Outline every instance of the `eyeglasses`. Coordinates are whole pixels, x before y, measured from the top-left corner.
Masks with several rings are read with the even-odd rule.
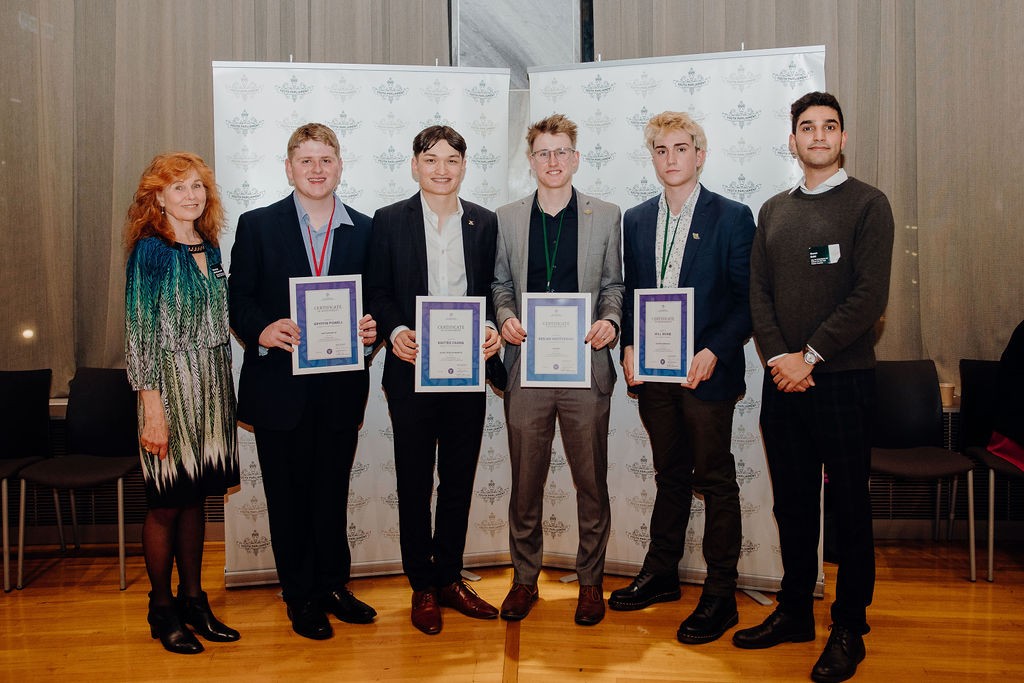
[[[543,162],[547,161],[553,156],[560,162],[565,161],[577,150],[567,147],[561,147],[563,148],[551,149],[544,149],[531,152],[530,156]]]

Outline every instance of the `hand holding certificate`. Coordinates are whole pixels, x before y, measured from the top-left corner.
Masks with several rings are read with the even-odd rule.
[[[298,326],[302,342],[295,348],[292,358],[293,374],[310,374],[363,369],[363,352],[359,334],[359,322],[362,316],[361,275],[315,277],[290,278],[291,316]]]
[[[692,288],[664,288],[660,289],[637,289],[634,293],[634,329],[633,376],[636,381],[684,383],[687,378],[688,371],[693,358],[693,329]]]
[[[417,343],[419,347],[415,360],[415,392],[483,392],[485,385],[483,340],[484,336],[485,297],[442,297],[416,296]]]
[[[590,328],[591,293],[572,294],[554,293],[525,293],[521,296],[526,338],[521,346],[521,387],[589,388],[591,379],[591,352],[584,340]]]

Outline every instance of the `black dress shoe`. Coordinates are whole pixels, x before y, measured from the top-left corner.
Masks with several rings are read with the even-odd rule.
[[[345,587],[337,590],[331,591],[321,598],[320,605],[324,611],[330,613],[343,622],[354,624],[367,624],[372,622],[377,614],[373,608],[359,600]]]
[[[238,631],[227,626],[218,620],[213,614],[209,604],[207,593],[202,591],[198,597],[183,596],[179,587],[179,593],[176,599],[180,616],[183,623],[192,626],[196,634],[211,642],[233,642],[241,639]]]
[[[288,616],[292,623],[293,630],[300,636],[315,640],[325,640],[333,637],[333,630],[324,612],[311,601],[304,601],[292,604],[288,604],[287,611]]]
[[[629,611],[642,609],[654,603],[679,600],[681,596],[679,581],[677,576],[656,575],[646,570],[642,570],[639,574],[627,587],[615,590],[609,596],[608,605],[612,610],[621,611]]]
[[[831,631],[824,650],[812,670],[811,679],[818,683],[838,683],[852,678],[856,672],[857,666],[865,657],[865,650],[862,636],[846,627],[834,624],[830,627]]]
[[[788,615],[777,609],[758,626],[740,630],[733,634],[733,642],[735,646],[744,649],[760,649],[769,648],[787,642],[806,642],[815,640],[815,629],[813,617],[802,619]]]
[[[176,606],[172,605],[158,606],[150,604],[147,620],[150,625],[152,638],[159,639],[164,648],[168,651],[177,654],[197,654],[203,652],[204,648],[191,631],[182,624]]]
[[[680,642],[688,644],[701,644],[711,642],[721,637],[724,632],[738,623],[738,613],[734,596],[716,596],[702,595],[697,606],[691,615],[681,623],[677,632],[677,638]]]

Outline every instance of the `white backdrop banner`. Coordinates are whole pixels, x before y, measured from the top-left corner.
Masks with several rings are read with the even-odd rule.
[[[530,115],[533,122],[553,113],[562,113],[578,123],[581,163],[573,184],[583,192],[618,204],[624,211],[661,192],[642,134],[649,117],[664,110],[686,111],[705,128],[708,139],[708,158],[700,181],[709,189],[751,206],[755,219],[763,201],[798,182],[802,174],[788,146],[790,104],[809,90],[824,90],[824,46],[591,63],[567,67],[530,69]],[[779,588],[782,572],[777,530],[772,513],[772,495],[758,423],[763,371],[752,342],[747,344],[747,392],[736,408],[732,442],[741,494],[743,537],[739,567],[741,587],[774,591]],[[613,396],[609,448],[609,469],[613,527],[606,563],[609,572],[635,573],[643,561],[649,541],[649,521],[656,491],[649,443],[634,400],[628,397],[621,376]],[[545,561],[573,567],[577,543],[575,504],[571,480],[560,440],[556,440],[545,504]],[[685,580],[702,581],[707,571],[701,552],[704,523],[702,500],[694,499],[680,574]],[[823,590],[823,573],[819,569],[818,592]]]
[[[301,124],[315,120],[331,127],[339,137],[345,169],[337,193],[346,203],[371,216],[377,208],[411,196],[418,188],[410,173],[412,139],[424,126],[450,124],[467,139],[468,169],[460,195],[492,209],[507,201],[509,70],[356,65],[213,62],[216,171],[230,227],[221,242],[228,269],[234,228],[241,213],[276,201],[291,192],[284,171],[288,136]],[[401,572],[391,424],[380,382],[382,358],[371,365],[369,400],[350,481],[348,540],[352,549],[354,574]],[[233,586],[276,581],[262,481],[253,434],[239,429],[242,487],[228,498],[225,511],[226,585]],[[487,564],[508,561],[507,508],[510,476],[501,401],[488,393],[488,414],[472,509],[466,556],[467,564]],[[236,378],[241,365],[241,350],[236,345],[234,359]]]

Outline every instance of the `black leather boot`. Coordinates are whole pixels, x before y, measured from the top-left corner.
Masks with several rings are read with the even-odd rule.
[[[159,639],[166,650],[176,654],[197,654],[203,652],[203,647],[188,628],[183,625],[175,605],[154,605],[151,599],[147,620],[150,625],[152,638]]]
[[[181,621],[193,628],[196,634],[211,642],[233,642],[240,639],[239,632],[227,626],[218,620],[212,613],[206,592],[201,592],[196,598],[183,595],[179,586],[177,603]]]

